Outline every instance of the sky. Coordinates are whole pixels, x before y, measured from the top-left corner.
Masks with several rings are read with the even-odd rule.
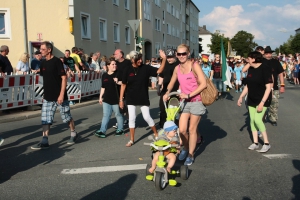
[[[291,35],[295,35],[295,30],[300,28],[300,0],[212,0],[208,1],[200,0],[193,0],[193,1],[200,11],[199,16],[199,26],[206,25],[208,31],[214,33],[217,29],[226,37],[232,38],[238,31],[243,30],[254,35],[256,43],[261,46],[270,46],[274,49],[288,40]]]

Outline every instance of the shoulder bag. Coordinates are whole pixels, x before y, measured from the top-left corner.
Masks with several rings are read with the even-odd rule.
[[[207,87],[200,92],[200,94],[202,101],[203,105],[208,106],[212,104],[213,104],[216,99],[218,94],[218,90],[217,89],[210,78],[205,75],[205,76]],[[198,85],[201,84],[198,81],[197,76],[193,70],[194,65],[192,65],[192,71],[196,79],[197,79]]]

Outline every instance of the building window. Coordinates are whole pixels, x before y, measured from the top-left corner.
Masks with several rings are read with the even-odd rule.
[[[160,0],[155,0],[155,4],[160,7]]]
[[[119,0],[113,0],[113,4],[117,6],[119,6]]]
[[[165,3],[167,4],[167,12],[170,13],[171,13],[171,6],[169,2]]]
[[[6,39],[10,39],[11,37],[11,27],[10,14],[10,10],[7,8],[3,8],[5,9],[0,8],[0,38]]]
[[[167,34],[170,35],[171,35],[171,25],[169,24],[167,24]]]
[[[162,38],[163,36],[163,46],[164,48],[166,44],[165,43],[165,35],[163,34]]]
[[[91,39],[91,30],[90,19],[90,15],[85,13],[81,13],[81,33],[82,39]]]
[[[165,19],[165,11],[163,9],[163,22]]]
[[[161,20],[157,18],[155,18],[155,30],[160,31],[161,31]]]
[[[171,5],[170,13],[174,15],[173,12],[174,14],[174,7],[175,6]]]
[[[180,33],[179,28],[177,28],[177,32],[176,36],[179,38],[180,37]]]
[[[126,44],[130,44],[130,27],[126,26],[125,27],[125,40]]]
[[[126,10],[130,10],[130,0],[124,0],[124,6]]]
[[[159,55],[159,51],[161,48],[160,44],[158,41],[155,45],[155,54],[158,55]]]
[[[118,23],[114,23],[113,28],[113,34],[114,42],[119,42],[120,40],[120,28]]]
[[[144,2],[144,19],[149,20],[150,22],[151,18],[151,6],[150,1],[146,0]]]
[[[175,36],[176,36],[175,28],[173,24],[172,29],[172,35]]]
[[[176,18],[179,19],[179,10],[176,10]]]
[[[105,41],[107,40],[107,21],[105,19],[101,19],[100,17],[99,25],[100,39],[100,40]]]

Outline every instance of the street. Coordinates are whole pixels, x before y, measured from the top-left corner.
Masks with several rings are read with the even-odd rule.
[[[0,136],[6,140],[0,148],[0,199],[4,200],[9,199],[235,199],[239,200],[272,199],[300,199],[300,135],[298,131],[300,107],[299,108],[300,87],[288,84],[285,92],[280,98],[278,127],[273,127],[270,123],[266,123],[271,149],[268,153],[262,154],[247,149],[252,142],[247,111],[244,103],[241,108],[236,105],[239,95],[232,90],[223,98],[207,108],[208,112],[201,120],[199,129],[204,138],[204,142],[196,153],[195,163],[189,167],[190,175],[187,181],[177,177],[176,179],[178,183],[176,187],[168,186],[162,191],[157,191],[154,183],[145,179],[145,165],[151,162],[151,152],[149,147],[142,144],[148,141],[147,136],[153,133],[143,119],[139,109],[138,110],[135,144],[129,148],[125,146],[129,139],[129,131],[123,136],[114,136],[115,129],[111,128],[107,131],[108,137],[104,138],[94,137],[93,132],[100,127],[102,116],[102,107],[98,104],[71,110],[76,126],[76,131],[82,136],[75,145],[69,147],[66,143],[70,135],[67,124],[62,123],[58,112],[55,116],[55,121],[51,129],[49,139],[50,149],[35,151],[30,149],[31,145],[35,144],[41,140],[41,133],[40,117],[1,124],[1,131]],[[149,91],[151,104],[151,115],[157,123],[159,119],[158,97],[155,91]],[[113,115],[108,128],[117,123]],[[260,147],[264,144],[260,138]],[[183,164],[178,161],[177,165]]]

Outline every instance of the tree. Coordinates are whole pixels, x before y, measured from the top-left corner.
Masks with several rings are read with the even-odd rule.
[[[280,53],[288,55],[286,54],[292,54],[293,52],[293,50],[291,48],[292,41],[294,38],[294,36],[292,35],[290,35],[289,39],[284,43],[283,44],[279,46],[278,51],[279,52],[275,51],[278,53],[280,52]]]
[[[293,52],[293,53],[297,53],[300,52],[300,34],[296,34],[293,38],[291,42],[291,43],[290,47]]]
[[[248,53],[254,50],[254,49],[257,45],[258,44],[254,42],[254,35],[245,31],[241,30],[242,31],[237,32],[233,38],[231,40],[232,48],[236,50],[234,51],[237,51],[237,55],[240,55],[244,57],[247,57]]]
[[[219,33],[216,33],[212,34],[211,42],[212,43],[207,46],[210,47],[211,53],[218,54],[220,54],[221,50],[221,46],[220,45],[221,41],[221,37],[223,37],[223,43],[225,50],[226,53],[227,51],[229,38],[224,37],[224,35],[222,35]]]

